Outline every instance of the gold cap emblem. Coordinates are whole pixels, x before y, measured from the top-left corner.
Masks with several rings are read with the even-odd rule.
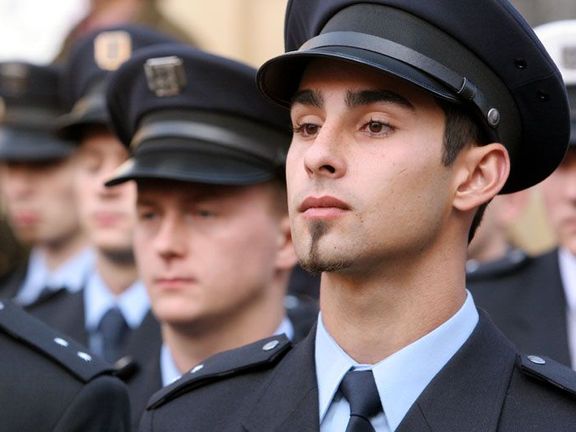
[[[181,58],[174,56],[168,57],[156,58],[148,59],[144,66],[146,76],[149,89],[158,97],[164,97],[179,95],[186,84],[186,77],[183,62]]]
[[[94,41],[94,58],[97,66],[104,70],[113,71],[119,68],[132,54],[132,43],[130,35],[124,31],[107,31],[98,35]]]

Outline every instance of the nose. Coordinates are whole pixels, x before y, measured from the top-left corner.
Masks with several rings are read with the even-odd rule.
[[[327,178],[338,178],[344,175],[346,171],[346,165],[343,144],[344,138],[340,130],[326,122],[320,129],[314,141],[306,148],[304,156],[304,164],[306,171],[310,177]]]
[[[158,254],[165,260],[169,261],[175,258],[181,257],[185,255],[187,250],[185,240],[189,234],[183,232],[183,224],[176,215],[165,215],[162,220],[159,228],[153,242],[153,246]]]
[[[31,195],[35,188],[34,175],[30,170],[16,167],[12,167],[3,170],[2,181],[2,190],[7,199],[15,199],[24,198]]]

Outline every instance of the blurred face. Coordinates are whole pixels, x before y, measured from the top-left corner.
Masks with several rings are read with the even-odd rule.
[[[409,257],[424,251],[435,238],[451,209],[451,169],[441,164],[445,114],[428,94],[395,78],[350,64],[325,61],[312,62],[305,73],[291,109],[294,134],[287,161],[288,202],[294,242],[297,254],[303,266],[316,271],[340,271],[365,273],[381,267],[383,259],[402,256]]]
[[[279,251],[289,235],[287,216],[274,206],[279,191],[271,184],[241,187],[208,185],[153,180],[138,182],[137,217],[134,248],[140,274],[148,290],[154,312],[161,321],[177,325],[191,325],[198,330],[224,321],[233,322],[234,317],[253,309],[265,296],[280,269],[290,268],[295,262],[294,253],[288,267],[279,257]]]
[[[563,161],[553,174],[548,177],[541,185],[545,207],[550,223],[560,245],[568,249],[572,254],[576,254],[576,150],[571,148],[566,155]]]
[[[0,186],[9,222],[19,240],[25,243],[33,245],[56,244],[66,241],[76,236],[80,231],[77,208],[73,189],[74,175],[73,160],[69,158],[65,160],[31,163],[4,163],[0,165]]]
[[[132,239],[135,217],[135,201],[136,191],[134,182],[128,182],[112,188],[106,188],[103,183],[110,178],[114,172],[128,157],[128,153],[119,141],[109,132],[103,129],[95,129],[90,131],[83,138],[77,154],[78,166],[76,178],[77,193],[82,223],[92,244],[100,250],[112,253],[124,253],[132,250]]]

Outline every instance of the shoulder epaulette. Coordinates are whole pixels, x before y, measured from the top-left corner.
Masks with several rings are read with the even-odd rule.
[[[0,332],[3,332],[20,341],[36,351],[41,353],[58,364],[80,380],[87,382],[99,375],[112,373],[112,367],[105,362],[89,352],[81,345],[70,338],[58,332],[24,311],[18,306],[7,300],[1,300],[0,305]]]
[[[292,347],[291,341],[284,335],[278,335],[232,350],[223,352],[215,355],[190,370],[177,381],[158,392],[150,399],[147,409],[154,409],[179,396],[192,390],[229,377],[250,371],[267,369],[275,365]]]
[[[576,396],[576,372],[570,368],[551,359],[545,356],[527,355],[519,355],[519,362],[520,370],[525,374],[545,382],[571,394]]]

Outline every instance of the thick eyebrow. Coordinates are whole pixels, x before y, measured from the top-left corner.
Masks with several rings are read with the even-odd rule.
[[[313,106],[318,108],[322,108],[324,104],[324,100],[322,96],[319,92],[312,90],[301,90],[296,93],[292,98],[291,103],[291,107],[295,104],[301,104],[307,106]]]
[[[357,92],[348,91],[345,102],[348,107],[351,108],[374,103],[387,103],[396,104],[414,111],[415,107],[409,100],[395,92],[387,90],[365,90]]]

